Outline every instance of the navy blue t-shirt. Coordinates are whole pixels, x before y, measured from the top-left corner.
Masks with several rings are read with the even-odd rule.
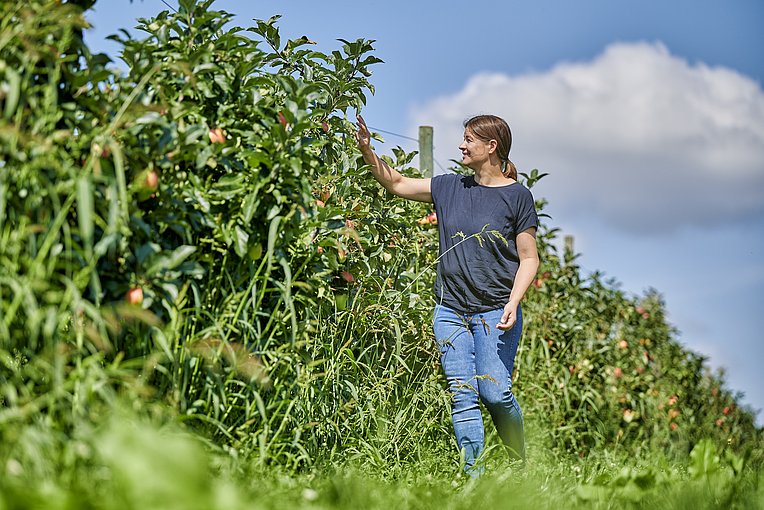
[[[476,313],[503,307],[508,301],[519,264],[515,235],[529,228],[539,226],[532,193],[518,182],[498,187],[490,187],[477,184],[473,176],[465,176],[457,174],[444,174],[433,177],[431,181],[431,192],[437,215],[439,234],[439,259],[434,290],[436,302],[464,313]]]

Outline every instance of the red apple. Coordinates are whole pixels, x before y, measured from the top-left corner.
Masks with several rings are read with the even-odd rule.
[[[145,183],[147,188],[152,189],[157,189],[158,185],[159,176],[155,170],[150,170],[146,175]]]
[[[348,271],[342,271],[341,274],[342,277],[346,282],[351,283],[355,281],[353,274]]]
[[[208,134],[210,139],[211,143],[224,143],[225,139],[225,135],[222,129],[218,127],[210,130]]]
[[[142,303],[143,299],[143,291],[141,287],[133,287],[128,290],[125,298],[128,303],[132,305],[138,305]]]

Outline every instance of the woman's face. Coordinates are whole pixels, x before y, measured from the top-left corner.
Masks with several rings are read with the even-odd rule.
[[[467,166],[474,169],[479,167],[486,161],[488,161],[492,149],[496,143],[492,141],[485,142],[475,136],[468,127],[464,132],[463,143],[458,147],[462,153],[462,163]]]

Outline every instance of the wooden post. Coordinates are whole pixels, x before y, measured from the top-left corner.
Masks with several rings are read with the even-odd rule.
[[[433,177],[433,128],[430,126],[419,126],[419,135],[418,139],[419,143],[419,158],[420,170],[424,177]]]
[[[564,237],[565,251],[570,253],[573,254],[574,246],[574,236],[570,235],[567,235]]]

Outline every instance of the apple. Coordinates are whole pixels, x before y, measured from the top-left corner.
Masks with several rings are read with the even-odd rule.
[[[262,244],[258,242],[254,244],[248,249],[248,253],[250,257],[253,261],[257,261],[261,258],[263,253],[263,249]]]
[[[341,274],[342,277],[346,282],[351,283],[355,281],[353,274],[348,271],[342,271]]]
[[[622,369],[619,367],[615,367],[613,374],[616,379],[621,378],[623,374]]]
[[[128,304],[134,305],[138,305],[142,303],[143,299],[143,291],[141,287],[133,287],[128,290],[126,294],[125,298]]]
[[[348,295],[347,293],[343,293],[341,294],[335,294],[335,303],[337,310],[343,311],[343,310],[347,309]]]
[[[418,224],[437,224],[437,217],[436,212],[433,211],[417,221]]]
[[[225,135],[222,129],[218,127],[210,130],[208,134],[211,143],[215,144],[216,143],[225,143]]]
[[[278,120],[281,125],[286,128],[288,123],[288,122],[284,114],[280,111],[278,114]]]
[[[154,170],[150,170],[146,175],[145,183],[146,187],[153,190],[157,189],[159,180],[158,173]]]
[[[624,350],[628,348],[628,342],[625,340],[620,340],[618,344],[619,348],[624,349]]]

